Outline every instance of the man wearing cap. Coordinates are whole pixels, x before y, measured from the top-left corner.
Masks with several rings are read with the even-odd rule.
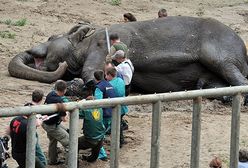
[[[120,41],[120,39],[118,35],[119,34],[114,33],[116,34],[112,34],[109,36],[111,44],[112,45],[110,49],[110,53],[106,56],[106,62],[112,61],[111,56],[113,56],[114,55],[116,51],[121,50],[126,54],[124,55],[126,55],[128,51],[127,45]],[[115,65],[118,62],[113,61]]]
[[[130,59],[126,58],[126,56],[123,50],[119,50],[115,52],[115,54],[110,57],[118,63],[118,67],[117,65],[116,69],[123,77],[123,79],[125,83],[126,92],[126,96],[128,96],[130,92],[130,85],[134,71],[134,67]]]

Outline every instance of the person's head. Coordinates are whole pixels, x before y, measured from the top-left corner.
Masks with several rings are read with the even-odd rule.
[[[94,73],[94,77],[96,81],[97,82],[98,82],[104,79],[104,72],[101,70],[97,70],[99,71],[95,71]]]
[[[125,22],[132,22],[137,21],[137,20],[133,14],[129,13],[125,13],[124,15],[123,13],[124,21]]]
[[[213,159],[212,160],[209,165],[210,168],[222,168],[222,161],[217,157],[216,157]]]
[[[115,67],[111,67],[107,68],[105,73],[107,81],[108,80],[109,81],[116,77],[117,73],[117,71]]]
[[[62,80],[57,80],[55,84],[55,90],[59,96],[63,96],[65,94],[67,86],[66,82]]]
[[[34,90],[32,94],[32,101],[35,103],[40,103],[42,101],[44,94],[42,90]]]
[[[119,35],[116,33],[112,34],[109,36],[109,38],[112,44],[115,42],[120,40]]]
[[[248,151],[245,149],[240,149],[239,152],[239,161],[242,162],[248,162]]]
[[[111,67],[114,67],[114,63],[113,65],[112,61],[107,61],[105,64],[104,72],[105,70],[105,73],[107,69]]]
[[[158,18],[167,17],[167,10],[162,8],[162,10],[161,8],[158,12]]]
[[[125,52],[123,50],[119,50],[115,52],[115,53],[111,58],[119,63],[123,62],[125,59]]]

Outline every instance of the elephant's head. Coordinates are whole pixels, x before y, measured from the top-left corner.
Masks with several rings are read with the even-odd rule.
[[[78,50],[78,44],[82,42],[86,38],[90,36],[94,32],[93,28],[89,25],[80,23],[72,28],[68,33],[61,35],[53,36],[49,38],[47,42],[41,44],[31,49],[17,55],[10,61],[8,68],[10,75],[16,77],[30,80],[34,80],[47,83],[50,83],[55,81],[63,76],[67,70],[73,74],[76,74],[80,69],[80,65],[84,62],[83,51],[85,50]]]

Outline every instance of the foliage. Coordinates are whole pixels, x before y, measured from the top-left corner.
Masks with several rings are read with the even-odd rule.
[[[15,26],[22,26],[26,25],[27,21],[27,19],[25,18],[18,20],[14,23],[12,24]]]
[[[12,19],[8,19],[4,21],[0,21],[0,23],[3,23],[7,25],[18,26],[23,26],[27,24],[27,19],[25,18],[15,21],[10,20]]]
[[[111,0],[110,4],[113,5],[120,5],[121,4],[121,0]]]
[[[9,19],[8,19],[3,22],[3,23],[7,25],[11,25],[12,21]]]
[[[0,36],[1,38],[5,38],[14,39],[16,35],[15,33],[12,33],[8,31],[0,31]]]

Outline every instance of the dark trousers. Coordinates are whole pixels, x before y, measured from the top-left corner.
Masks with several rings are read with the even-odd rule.
[[[12,157],[15,159],[18,164],[20,168],[25,168],[25,165],[26,153],[12,153]],[[35,168],[45,168],[45,166],[36,156],[35,159]]]
[[[124,143],[124,138],[123,129],[124,131],[123,126],[123,119],[124,115],[121,115],[120,129],[120,146],[121,148]]]
[[[129,85],[125,85],[125,96],[128,96],[130,93],[131,87],[130,83]]]
[[[83,137],[85,136],[80,136],[82,137],[79,137],[78,142],[78,150],[83,149],[81,150],[91,149],[91,155],[86,158],[87,161],[89,162],[93,162],[98,158],[100,150],[103,145],[103,139],[99,141],[98,140],[94,140]]]

